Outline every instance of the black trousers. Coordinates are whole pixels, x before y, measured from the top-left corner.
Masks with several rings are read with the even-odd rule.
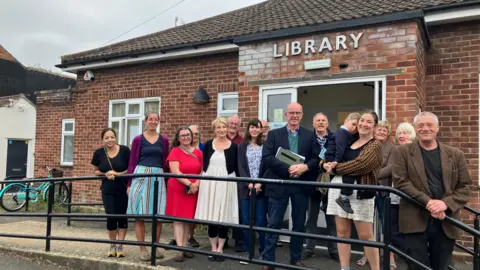
[[[421,233],[405,234],[405,243],[407,254],[414,258],[418,261],[430,267],[434,270],[447,270],[451,259],[454,248],[455,240],[448,238],[444,232],[441,223],[442,221],[431,218],[426,231]],[[412,263],[409,263],[409,270],[416,270],[421,268]]]
[[[226,239],[228,234],[228,227],[219,226],[215,225],[208,225],[208,234],[209,238],[215,238],[217,237],[221,239]]]
[[[342,176],[342,183],[345,184],[354,184],[357,179],[354,177],[346,176]],[[341,189],[341,190],[340,194],[346,196],[351,196],[353,193],[353,189]]]
[[[128,205],[128,196],[126,192],[112,193],[102,193],[102,198],[106,214],[126,214],[127,209]],[[128,220],[125,218],[107,218],[107,230],[111,231],[119,229],[128,229]]]

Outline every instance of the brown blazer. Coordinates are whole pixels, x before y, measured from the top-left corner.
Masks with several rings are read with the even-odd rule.
[[[382,143],[382,167],[379,173],[378,178],[378,182],[380,185],[387,186],[392,186],[392,166],[393,160],[392,149],[396,146],[392,142],[387,140],[386,142]]]
[[[394,148],[393,153],[394,162],[393,167],[393,179],[395,187],[421,203],[425,206],[431,198],[425,168],[418,141],[417,140],[410,144],[402,145]],[[442,199],[448,207],[446,214],[451,218],[459,219],[459,212],[469,200],[469,190],[468,186],[472,183],[471,177],[467,168],[467,164],[463,152],[456,148],[439,143],[442,167],[442,173],[445,193]],[[415,206],[405,200],[401,200],[399,225],[401,233],[414,233],[425,232],[431,216],[429,212]],[[447,222],[442,222],[442,226],[446,236],[452,239],[456,239],[461,235],[461,231]]]

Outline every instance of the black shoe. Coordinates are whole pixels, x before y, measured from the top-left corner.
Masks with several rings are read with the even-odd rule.
[[[276,246],[279,247],[283,247],[283,242],[277,241]]]
[[[223,262],[225,259],[222,257],[216,257],[216,261],[219,262]]]
[[[188,240],[188,245],[193,248],[198,248],[200,246],[198,242],[197,242],[195,238],[193,238],[193,237]]]
[[[214,256],[209,256],[207,257],[208,261],[214,262],[215,260],[216,262],[216,257]]]
[[[235,251],[238,252],[245,252],[245,251],[242,244],[235,244]]]
[[[305,250],[302,254],[302,260],[306,260],[312,258],[313,258],[315,257],[315,253],[314,252]]]
[[[177,240],[173,239],[167,244],[170,245],[176,246],[177,244],[176,245],[176,241]],[[170,250],[167,248],[165,248],[165,250]]]
[[[336,203],[346,212],[350,214],[354,214],[354,212],[351,207],[350,200],[348,198],[344,199],[340,196],[336,199]]]
[[[329,257],[334,261],[339,262],[339,254],[337,253],[329,253]]]

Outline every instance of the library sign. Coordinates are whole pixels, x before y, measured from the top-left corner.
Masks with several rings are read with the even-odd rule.
[[[319,44],[313,39],[306,40],[303,42],[297,41],[287,42],[279,46],[278,44],[274,44],[274,48],[273,53],[274,58],[279,58],[285,56],[294,56],[302,54],[302,53],[306,55],[310,54],[321,53],[325,50],[331,51],[348,50],[351,46],[356,50],[359,46],[359,42],[362,36],[363,36],[363,32],[356,34],[342,35],[338,35],[334,37],[331,37],[334,42],[331,41],[329,37],[324,37]],[[279,47],[284,47],[283,52],[279,52]]]

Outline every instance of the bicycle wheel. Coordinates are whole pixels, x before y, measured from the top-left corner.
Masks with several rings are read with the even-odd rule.
[[[11,184],[5,187],[0,196],[0,206],[5,210],[9,212],[13,212],[18,211],[24,207],[26,203],[26,187],[21,184]]]
[[[58,190],[58,201],[62,204],[66,204],[68,203],[69,195],[70,195],[68,186],[63,182],[62,181],[59,185]]]

